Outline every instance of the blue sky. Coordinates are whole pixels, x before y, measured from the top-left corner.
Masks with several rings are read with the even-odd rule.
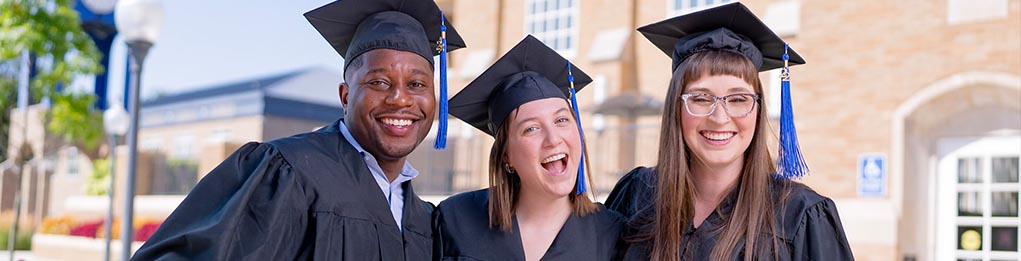
[[[304,18],[301,14],[332,1],[326,0],[303,1],[255,0],[242,1],[236,0],[208,1],[192,0],[164,0],[165,17],[163,29],[145,61],[142,82],[143,97],[158,93],[174,93],[310,67],[322,67],[341,73],[342,59]],[[126,48],[121,40],[117,40],[112,51],[110,73],[110,99],[122,98]],[[75,88],[92,89],[91,79],[87,78],[75,83]],[[328,89],[336,86],[322,86]]]

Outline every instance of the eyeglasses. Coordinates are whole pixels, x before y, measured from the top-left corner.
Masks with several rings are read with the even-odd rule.
[[[689,93],[680,95],[685,107],[687,113],[693,116],[702,117],[712,115],[719,101],[723,101],[723,106],[726,112],[732,117],[744,117],[751,113],[759,99],[758,95],[752,94],[732,94],[720,97],[714,95],[702,93]]]

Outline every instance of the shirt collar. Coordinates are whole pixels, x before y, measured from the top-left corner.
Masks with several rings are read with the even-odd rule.
[[[360,154],[364,158],[366,157],[371,158],[371,162],[378,164],[373,155],[365,150],[352,135],[342,120],[339,124],[339,128],[342,135]],[[410,180],[418,176],[419,172],[406,160],[402,168],[400,175],[394,181],[399,184],[404,181]],[[366,164],[370,161],[366,160]]]

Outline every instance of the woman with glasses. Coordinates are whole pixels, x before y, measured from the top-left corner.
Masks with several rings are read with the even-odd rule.
[[[532,36],[528,36],[450,100],[450,113],[495,138],[489,159],[490,188],[457,194],[440,203],[434,215],[436,257],[446,260],[611,260],[616,254],[616,247],[623,229],[623,217],[590,199],[583,169],[585,165],[583,136],[576,115],[576,107],[569,101],[575,90],[591,82],[591,78],[577,68],[571,68],[567,60]]]
[[[790,176],[799,177],[798,167],[785,163],[777,167],[769,151],[770,132],[759,72],[782,67],[786,70],[787,63],[805,63],[741,3],[733,3],[655,23],[638,29],[657,46],[673,58],[673,74],[667,95],[662,121],[658,162],[654,168],[636,168],[621,179],[607,199],[608,208],[617,210],[629,219],[624,238],[629,246],[620,253],[624,260],[853,260],[834,202],[799,183],[789,180]],[[783,139],[784,131],[789,126],[781,128],[781,163],[785,157],[800,157],[797,153],[791,154],[790,140]],[[793,120],[782,115],[782,121]]]

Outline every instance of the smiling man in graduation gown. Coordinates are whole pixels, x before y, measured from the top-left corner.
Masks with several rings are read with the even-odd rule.
[[[431,222],[433,206],[416,196],[409,181],[419,174],[405,159],[426,136],[434,119],[435,99],[432,57],[438,53],[436,42],[441,36],[441,12],[432,0],[343,0],[331,3],[306,13],[305,17],[345,59],[345,82],[339,86],[339,96],[345,111],[343,118],[317,131],[263,143],[251,142],[242,147],[207,175],[136,254],[135,260],[176,259],[229,260],[430,260],[433,248]],[[445,28],[448,50],[464,47],[463,41],[449,25]]]

